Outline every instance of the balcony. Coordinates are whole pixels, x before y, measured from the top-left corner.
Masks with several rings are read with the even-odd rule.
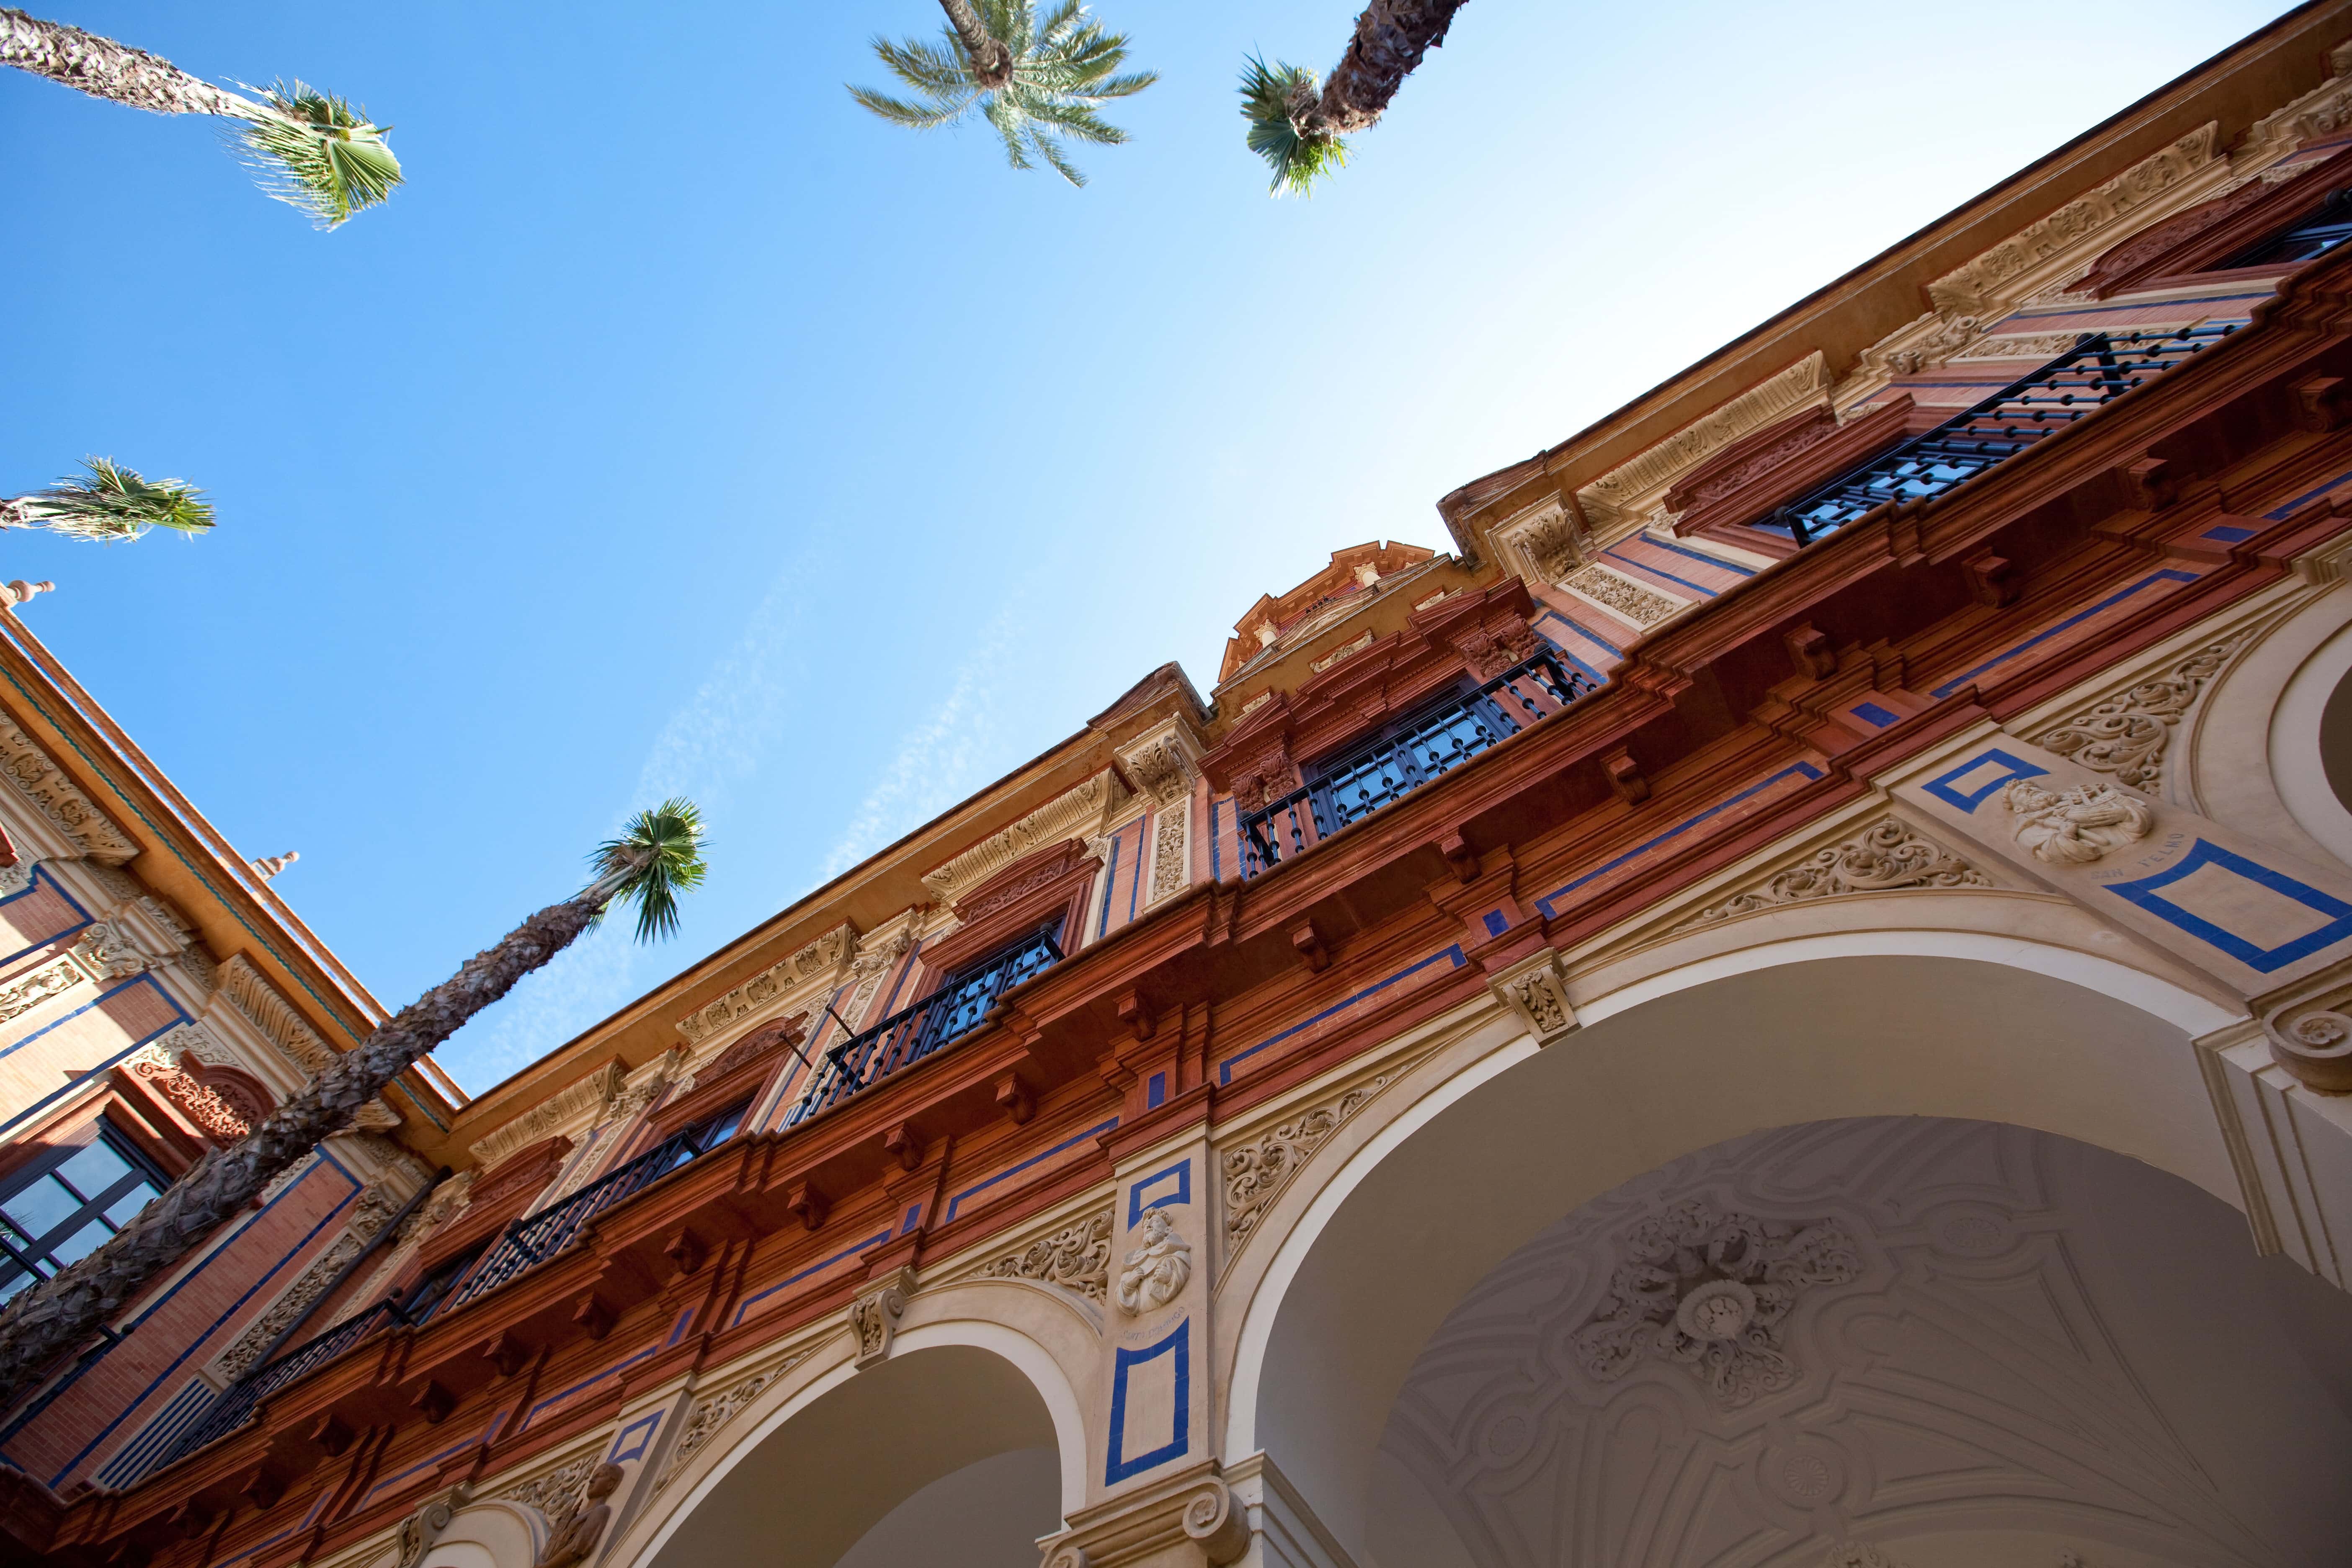
[[[1547,649],[1475,689],[1422,713],[1397,731],[1318,768],[1318,779],[1240,817],[1241,875],[1248,879],[1303,853],[1325,837],[1411,794],[1467,761],[1597,689],[1598,682]]]
[[[2108,403],[2199,353],[2236,329],[2226,324],[2167,333],[2086,333],[2068,353],[1930,430],[1911,438],[1761,518],[1754,526],[1790,536],[1801,547],[1844,527],[1888,502],[1937,497],[2060,433]]]
[[[198,1418],[148,1467],[158,1469],[238,1429],[263,1400],[348,1352],[383,1329],[420,1325],[442,1312],[455,1310],[573,1248],[598,1215],[719,1146],[734,1129],[731,1120],[718,1129],[705,1123],[677,1132],[559,1203],[515,1222],[446,1295],[414,1312],[391,1300],[381,1301],[251,1371],[220,1393]],[[826,1050],[803,1093],[784,1117],[779,1130],[793,1128],[949,1047],[979,1026],[1006,991],[1060,962],[1064,955],[1049,925],[981,964],[961,973],[927,996]]]

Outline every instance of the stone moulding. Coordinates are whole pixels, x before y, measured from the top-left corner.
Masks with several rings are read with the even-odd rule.
[[[1645,629],[1661,622],[1685,607],[1683,604],[1624,574],[1597,563],[1589,563],[1570,575],[1559,585],[1612,612],[1638,627]]]
[[[697,1399],[684,1422],[677,1446],[655,1489],[656,1494],[677,1478],[726,1424],[775,1384],[814,1353],[813,1349],[803,1349],[767,1368],[730,1383],[723,1390]]]
[[[1759,910],[1844,894],[1878,891],[1994,887],[1990,878],[1903,820],[1890,816],[1846,835],[1832,845],[1777,862],[1771,868],[1748,879],[1735,893],[1711,903],[1671,928],[1679,932]]]
[[[575,1121],[597,1119],[619,1091],[626,1069],[616,1060],[573,1083],[467,1147],[479,1167],[485,1170]]]
[[[1099,831],[1128,795],[1115,771],[1106,769],[930,870],[920,879],[940,902],[952,905],[959,897],[1024,855],[1072,837],[1082,837]]]
[[[1627,516],[1649,497],[1661,492],[1685,471],[1733,441],[1826,396],[1831,381],[1825,355],[1817,350],[1576,491],[1589,517],[1596,513],[1612,520]]]
[[[1928,285],[1929,300],[1940,310],[1984,313],[2008,304],[2003,289],[2040,266],[2100,239],[2104,231],[2142,211],[2217,162],[2218,124],[2209,121],[2044,217],[2021,230]],[[2101,250],[2121,237],[2118,233],[2097,246]]]
[[[755,976],[675,1023],[674,1028],[691,1046],[698,1046],[716,1034],[796,988],[837,973],[850,961],[858,936],[854,927],[845,921]]]
[[[218,990],[258,1033],[305,1075],[315,1075],[334,1060],[334,1054],[320,1037],[272,984],[240,952],[217,967]]]
[[[83,793],[43,749],[15,724],[0,719],[0,773],[89,858],[109,866],[121,865],[140,852],[138,847],[122,830]]]
[[[1224,1215],[1226,1266],[1296,1176],[1344,1123],[1408,1069],[1402,1065],[1284,1118],[1270,1129],[1219,1150],[1217,1160],[1225,1196]]]

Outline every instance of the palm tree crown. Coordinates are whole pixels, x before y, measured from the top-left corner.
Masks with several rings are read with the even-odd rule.
[[[589,858],[599,877],[590,892],[610,882],[610,901],[637,906],[636,938],[640,942],[669,938],[678,930],[677,895],[700,886],[708,871],[702,854],[704,829],[696,804],[682,797],[674,797],[633,817],[621,835],[598,846]]]
[[[1074,184],[1084,185],[1086,176],[1069,162],[1060,136],[1104,145],[1125,142],[1127,132],[1101,120],[1096,111],[1107,101],[1136,93],[1158,79],[1154,71],[1118,74],[1129,40],[1091,21],[1081,0],[1062,0],[1041,18],[1032,0],[942,0],[950,16],[940,44],[912,38],[898,44],[877,37],[872,46],[886,68],[920,97],[914,102],[856,86],[848,89],[860,104],[886,120],[919,130],[960,123],[975,110],[998,132],[1012,166],[1031,169],[1033,153]],[[975,23],[982,37],[966,37]]]
[[[1274,169],[1273,192],[1307,195],[1317,178],[1328,176],[1347,161],[1345,136],[1369,129],[1379,121],[1404,80],[1421,63],[1428,49],[1441,47],[1454,17],[1466,0],[1367,0],[1338,67],[1321,82],[1303,68],[1248,59],[1241,85],[1247,145]]]
[[[85,459],[86,477],[63,478],[49,489],[19,497],[0,499],[0,527],[39,527],[77,539],[106,542],[136,539],[156,526],[194,535],[214,527],[214,509],[200,490],[178,479],[150,480],[104,457]]]

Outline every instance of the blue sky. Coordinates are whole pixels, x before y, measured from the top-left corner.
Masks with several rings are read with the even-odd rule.
[[[439,1059],[469,1089],[488,1085],[1050,743],[1171,657],[1206,690],[1233,618],[1352,542],[1388,537],[1444,548],[1439,494],[1558,439],[2269,19],[2269,5],[2081,0],[2001,27],[1941,5],[1475,2],[1324,195],[1275,202],[1242,142],[1233,83],[1245,52],[1330,67],[1353,8],[1285,0],[1247,7],[1098,0],[1162,81],[1113,113],[1135,142],[1082,153],[1089,187],[1011,172],[980,131],[916,136],[866,117],[840,84],[878,80],[867,37],[936,30],[934,0],[830,5],[132,5],[38,0],[37,11],[146,47],[216,81],[304,76],[387,120],[412,184],[331,235],[256,193],[207,121],[152,117],[0,71],[0,201],[16,216],[0,486],[32,489],[89,452],[205,486],[221,510],[213,536],[103,549],[11,533],[0,576],[56,579],[27,619],[245,854],[301,851],[278,889],[389,1005],[402,1004],[531,909],[577,886],[583,854],[634,805],[688,791],[712,820],[714,876],[667,949],[593,938],[459,1034]]]

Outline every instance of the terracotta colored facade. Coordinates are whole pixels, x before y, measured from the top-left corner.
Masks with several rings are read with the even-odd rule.
[[[2346,1523],[2321,1485],[2234,1493],[2191,1432],[2102,1472],[1899,1497],[1853,1478],[1894,1458],[1829,1419],[1739,1426],[1801,1381],[1839,1291],[1887,1288],[1906,1246],[1987,1276],[2018,1222],[1990,1197],[1938,1198],[1927,1239],[1866,1240],[1866,1219],[1718,1229],[1675,1286],[1628,1286],[1577,1325],[1586,1395],[1648,1376],[1716,1427],[1754,1521],[1738,1539],[1673,1531],[1738,1510],[1696,1492],[1604,1532],[1520,1551],[1472,1519],[1490,1472],[1526,1492],[1539,1409],[1477,1415],[1456,1467],[1409,1518],[1386,1465],[1417,1465],[1399,1390],[1441,1388],[1421,1356],[1536,1238],[1650,1176],[1782,1130],[1939,1120],[2102,1150],[2244,1216],[2244,1269],[2268,1258],[2339,1328],[2352,1198],[2352,247],[2265,258],[2261,247],[2326,220],[2352,174],[2352,8],[2301,10],[1591,428],[1439,501],[1452,552],[1372,541],[1243,615],[1210,693],[1164,667],[1052,751],[468,1105],[422,1079],[335,1192],[294,1183],[269,1211],[317,1281],[278,1356],[338,1323],[343,1336],[268,1387],[160,1374],[101,1437],[70,1388],[8,1440],[9,1530],[27,1560],[171,1565],[845,1563],[974,1467],[1036,1451],[1055,1503],[1032,1531],[1053,1564],[1569,1561],[1941,1563],[1981,1538],[2100,1562],[2298,1562]],[[1838,520],[1815,499],[2003,393],[2072,410],[1976,473],[1945,469]],[[116,1092],[169,1142],[207,1136],[187,1089],[135,1072]],[[80,928],[38,879],[10,904],[29,974]],[[2243,1395],[2283,1476],[2345,1434]],[[74,1384],[121,1406],[141,1331]],[[2026,1430],[2023,1394],[1975,1420],[1980,1448]],[[281,1271],[205,1331],[251,1336]],[[1705,1384],[1642,1361],[1675,1323]],[[313,1026],[342,1046],[370,1016],[362,998]],[[2258,1331],[2231,1354],[2285,1353]]]

